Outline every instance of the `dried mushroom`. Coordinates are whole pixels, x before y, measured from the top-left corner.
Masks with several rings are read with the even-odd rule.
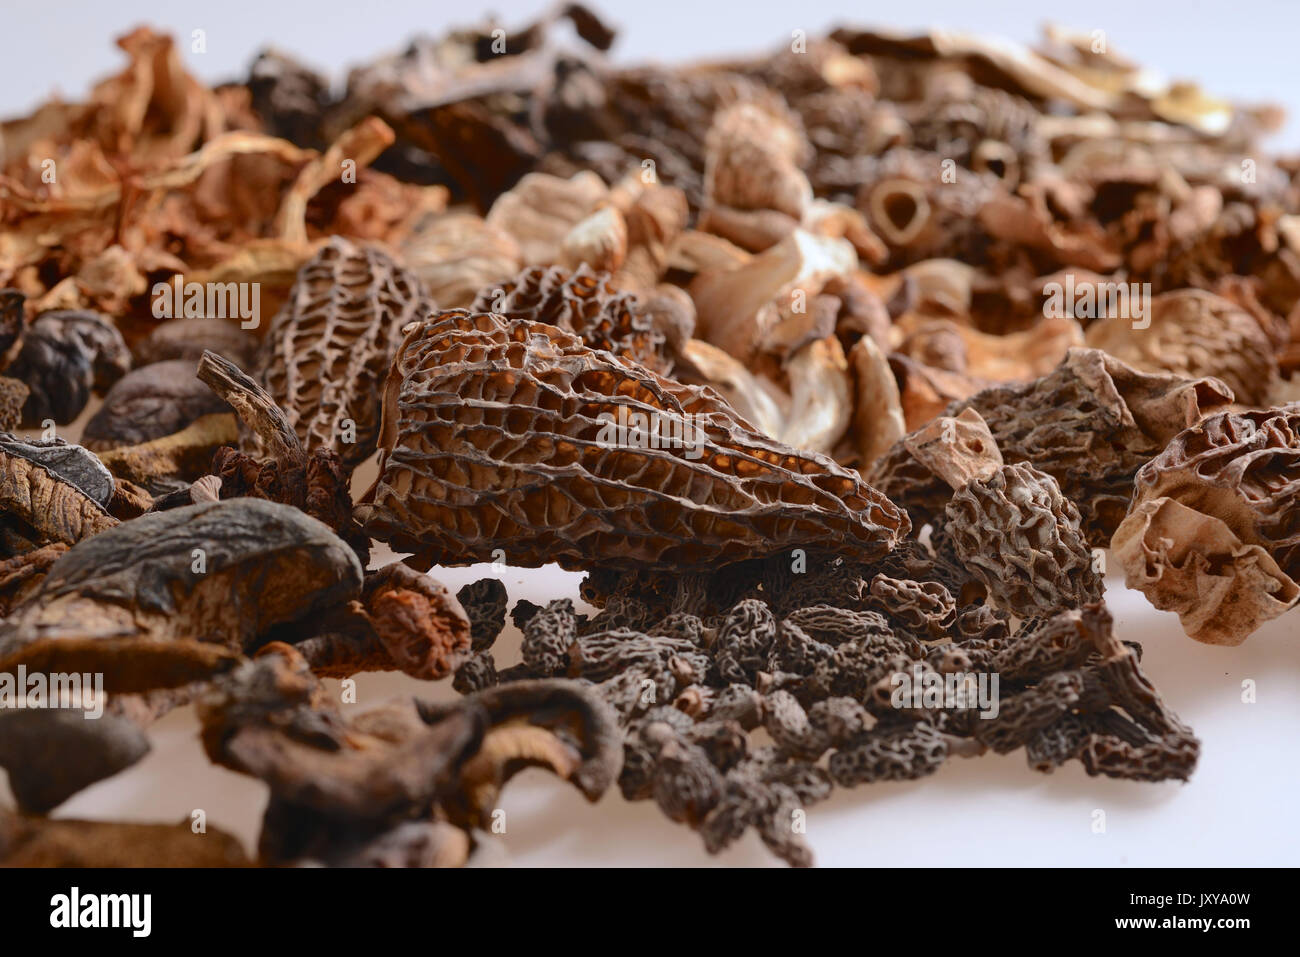
[[[251,498],[191,506],[142,516],[97,535],[70,549],[51,566],[38,592],[0,627],[0,671],[26,664],[31,671],[103,672],[108,691],[132,692],[179,685],[211,675],[230,666],[273,626],[357,596],[362,572],[353,551],[324,526],[295,509]]]
[[[493,21],[413,41],[338,78],[267,50],[244,78],[211,89],[185,69],[181,46],[145,27],[119,39],[126,67],[75,99],[0,122],[0,424],[0,453],[0,761],[21,811],[44,812],[141,760],[164,713],[194,703],[208,759],[267,785],[255,861],[223,833],[0,814],[0,864],[453,867],[502,863],[495,819],[503,788],[523,768],[546,768],[594,803],[615,784],[626,800],[651,802],[716,855],[753,833],[780,861],[813,864],[805,823],[839,789],[929,778],[950,759],[1017,752],[1040,774],[1075,760],[1088,774],[1151,782],[1190,779],[1201,744],[1163,700],[1105,606],[1097,549],[1110,544],[1128,579],[1200,640],[1231,645],[1300,602],[1297,476],[1300,350],[1300,163],[1261,149],[1280,112],[1225,103],[1188,82],[1168,83],[1089,37],[1050,27],[1038,49],[947,30],[908,34],[845,28],[758,57],[632,68],[606,57],[616,33],[585,5],[565,3],[510,31]],[[88,722],[75,707],[2,707],[22,672],[102,673],[104,715]],[[327,681],[383,671],[447,684],[461,696],[342,708]],[[585,569],[579,596],[510,595],[502,565]],[[493,568],[454,594],[424,568],[482,562]],[[216,287],[257,290],[251,314],[214,308]],[[353,474],[374,484],[354,507]]]
[[[263,864],[323,860],[336,865],[374,860],[400,866],[434,866],[465,863],[466,850],[447,827],[470,833],[489,818],[503,784],[523,767],[546,766],[595,801],[617,778],[621,756],[614,722],[607,706],[570,682],[530,682],[473,696],[446,706],[399,700],[346,717],[331,707],[304,659],[288,645],[268,645],[259,657],[219,680],[198,702],[204,745],[213,761],[265,781],[271,792],[259,846]],[[426,845],[435,838],[443,853],[432,853]]]
[[[772,551],[818,543],[864,555],[883,555],[907,529],[906,518],[852,473],[819,456],[798,453],[755,434],[708,391],[682,386],[583,346],[579,340],[550,326],[482,314],[450,311],[412,329],[399,350],[385,393],[382,471],[362,510],[369,533],[432,563],[483,561],[502,548],[512,563],[525,565],[553,561],[572,567],[601,562],[680,568],[747,556],[756,548]],[[648,446],[651,417],[660,438],[675,436],[679,448],[628,447],[607,435],[632,415],[645,419],[642,445]],[[691,500],[662,492],[670,478],[693,490]]]
[[[136,366],[141,367],[172,360],[189,360],[196,363],[205,351],[212,351],[241,366],[249,365],[257,344],[256,339],[236,322],[207,318],[177,318],[162,323],[132,349]]]
[[[93,393],[106,391],[131,368],[131,357],[121,334],[108,318],[95,312],[72,310],[56,310],[43,313],[22,333],[20,351],[5,371],[6,375],[24,382],[31,389],[23,410],[22,425],[27,428],[42,427],[47,419],[61,425],[72,422],[85,408]]]
[[[1097,350],[1072,350],[1053,373],[1025,385],[998,386],[952,405],[946,414],[957,417],[970,408],[984,419],[1006,462],[1025,462],[1056,478],[1067,498],[1079,508],[1091,546],[1104,547],[1124,516],[1137,470],[1159,452],[1179,432],[1232,401],[1233,393],[1215,379],[1190,379],[1166,373],[1143,373]],[[935,517],[948,499],[948,485],[916,459],[906,444],[901,441],[867,473],[870,480],[895,501],[905,505],[918,527]]]
[[[954,494],[944,509],[940,528],[961,564],[983,583],[999,608],[1023,615],[1048,614],[1101,599],[1102,582],[1081,529],[1078,509],[1063,496],[1055,479],[1027,463],[1005,464],[985,421],[971,408],[954,418],[942,417],[902,440],[917,460],[950,485]]]
[[[309,632],[313,636],[293,643],[296,649],[307,661],[315,674],[322,676],[347,677],[365,671],[398,670],[421,680],[439,680],[453,673],[470,657],[472,624],[464,609],[442,584],[399,563],[389,565],[367,575],[360,600],[349,604],[346,609],[333,609],[320,621],[310,619],[288,626],[297,633]]]
[[[43,813],[53,809],[84,788],[134,765],[151,749],[144,731],[137,722],[122,714],[104,713],[94,717],[76,707],[56,707],[36,710],[0,710],[0,766],[6,769],[11,790],[20,807],[27,811]]]
[[[82,434],[86,447],[96,452],[143,444],[181,431],[205,416],[229,413],[230,407],[194,376],[194,360],[175,359],[136,369],[124,376],[108,391],[100,408],[86,424]]]
[[[219,448],[212,458],[211,469],[220,479],[219,497],[226,499],[248,496],[295,506],[339,533],[365,562],[369,547],[353,519],[348,475],[337,452],[317,446],[309,455],[290,424],[288,416],[257,383],[232,364],[213,353],[205,352],[199,363],[197,377],[233,407],[268,458],[264,460],[228,447]]]
[[[33,548],[45,542],[59,542],[70,545],[118,525],[118,521],[107,511],[114,492],[113,479],[104,466],[90,453],[59,438],[28,442],[9,433],[0,433],[0,502],[11,537],[25,541]]]
[[[437,217],[416,229],[402,248],[402,257],[408,268],[421,280],[433,299],[443,308],[467,308],[480,290],[508,279],[517,273],[521,265],[521,254],[517,243],[510,234],[469,213],[450,213]]]
[[[372,455],[379,424],[380,389],[405,325],[424,318],[433,308],[418,279],[377,248],[335,238],[303,266],[283,308],[275,316],[260,346],[254,373],[285,413],[307,452],[323,449],[336,452],[348,468]],[[255,435],[247,448],[255,455],[263,451]]]
[[[1190,377],[1213,376],[1223,381],[1243,404],[1256,405],[1268,403],[1277,375],[1277,360],[1269,332],[1248,312],[1222,297],[1200,290],[1186,290],[1159,295],[1151,301],[1148,322],[1107,317],[1092,324],[1087,331],[1087,344],[1146,372],[1168,371]]]
[[[1300,410],[1290,406],[1266,411],[1216,414],[1176,436],[1163,452],[1138,471],[1132,507],[1110,543],[1125,570],[1127,584],[1144,592],[1157,608],[1178,612],[1187,633],[1197,640],[1214,644],[1238,645],[1261,625],[1295,605],[1300,596],[1300,542],[1296,530],[1296,465],[1300,452]]]
[[[609,351],[655,371],[665,371],[664,337],[636,296],[615,290],[608,273],[595,271],[583,264],[570,274],[557,266],[546,269],[532,266],[505,283],[484,288],[470,307],[470,312],[491,312],[508,318],[548,324],[579,337],[589,348]]]
[[[189,819],[173,825],[74,820],[18,816],[0,809],[0,867],[112,868],[141,867],[245,867],[250,865],[238,839],[215,827],[202,834],[194,833]]]

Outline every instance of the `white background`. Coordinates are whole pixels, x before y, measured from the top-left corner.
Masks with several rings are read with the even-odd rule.
[[[1202,760],[1190,783],[1140,784],[1088,777],[1076,763],[1045,776],[1028,770],[1022,753],[951,761],[930,779],[842,791],[809,811],[808,838],[821,865],[1295,865],[1300,857],[1296,804],[1300,750],[1300,654],[1297,612],[1273,622],[1236,649],[1200,646],[1183,635],[1175,616],[1153,611],[1140,594],[1111,579],[1108,597],[1120,636],[1145,644],[1144,667],[1168,701],[1203,740]],[[661,1],[600,5],[624,31],[615,53],[624,60],[671,60],[765,50],[787,41],[794,28],[814,34],[843,21],[911,28],[939,25],[1032,40],[1047,19],[1083,30],[1105,29],[1115,48],[1174,77],[1195,77],[1213,93],[1300,108],[1300,58],[1294,54],[1300,4],[1261,2],[1239,5],[1110,2],[1030,3],[910,2],[904,6],[824,2],[691,4]],[[71,99],[124,62],[110,38],[143,21],[185,37],[196,27],[207,31],[207,54],[185,57],[192,70],[211,82],[240,76],[257,50],[273,44],[340,78],[348,66],[401,46],[414,30],[436,30],[478,14],[474,6],[422,2],[186,3],[34,4],[5,0],[0,20],[0,116],[23,114],[56,89]],[[719,858],[708,859],[694,833],[668,822],[651,803],[628,804],[614,791],[593,808],[566,786],[535,770],[519,776],[505,792],[506,844],[514,862],[525,865],[765,865],[774,861],[753,834]],[[59,816],[175,822],[202,807],[210,824],[233,831],[253,850],[266,794],[263,784],[208,764],[199,747],[193,710],[187,707],[164,718],[153,730],[154,750],[138,766],[77,795],[57,811]],[[576,597],[580,577],[553,569],[507,571],[511,600]],[[359,708],[398,694],[453,698],[450,686],[419,683],[399,675],[373,674],[358,677]],[[524,23],[541,4],[498,0],[492,4],[507,28]],[[433,572],[452,589],[492,572],[486,566]],[[497,646],[500,664],[516,661],[518,634],[511,628]],[[1242,681],[1257,683],[1258,703],[1242,703]],[[1096,810],[1105,811],[1105,833],[1093,830]],[[1294,121],[1281,141],[1300,143]],[[10,800],[0,771],[0,800]]]

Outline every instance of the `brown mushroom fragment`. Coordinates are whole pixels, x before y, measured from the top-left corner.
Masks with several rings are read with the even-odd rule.
[[[209,473],[214,453],[222,446],[236,443],[238,435],[235,415],[227,413],[202,417],[189,426],[174,434],[135,446],[125,446],[99,453],[98,457],[119,480],[133,482],[156,494],[163,494]]]
[[[320,449],[336,452],[348,470],[372,454],[379,425],[381,389],[391,357],[401,339],[403,326],[425,317],[434,307],[417,278],[381,250],[335,237],[303,266],[286,302],[272,320],[258,352],[254,376],[264,384],[273,402],[281,408],[308,454]],[[256,457],[264,451],[255,434],[245,448]]]
[[[94,312],[79,310],[57,310],[41,313],[22,334],[20,351],[4,372],[7,376],[21,380],[30,388],[30,394],[23,408],[22,426],[26,428],[43,428],[46,420],[62,425],[73,422],[85,407],[93,393],[103,393],[130,369],[131,358],[121,334],[106,317]]]
[[[441,583],[398,562],[367,574],[360,600],[330,611],[322,620],[301,621],[288,627],[295,633],[310,632],[312,636],[298,642],[282,632],[318,676],[349,677],[362,671],[401,671],[420,680],[439,680],[453,673],[469,656],[471,648],[471,621],[458,601]]]
[[[1091,546],[1104,547],[1122,519],[1131,495],[1134,474],[1179,432],[1232,401],[1232,392],[1215,379],[1189,379],[1168,373],[1143,373],[1097,350],[1072,350],[1055,372],[1028,384],[993,387],[950,407],[946,415],[957,416],[971,408],[983,417],[1006,462],[1025,462],[1056,478],[1065,496],[1079,508]],[[908,510],[918,527],[936,516],[948,499],[948,485],[918,460],[901,441],[868,474],[871,482]]]
[[[295,506],[340,534],[364,561],[368,554],[368,544],[353,519],[348,475],[337,452],[320,446],[307,454],[284,411],[277,406],[266,391],[233,364],[209,351],[200,359],[197,377],[235,408],[242,422],[255,435],[267,461],[229,448],[220,448],[212,458],[212,469],[221,479],[220,494],[222,498],[253,497]]]
[[[484,709],[488,724],[478,749],[460,765],[457,788],[444,794],[442,805],[452,821],[467,826],[487,827],[503,787],[514,774],[528,767],[542,766],[575,786],[589,801],[596,802],[618,778],[622,760],[622,738],[613,709],[592,692],[574,682],[541,680],[517,682],[471,694],[454,706],[416,703],[424,720],[434,725],[464,707]]]
[[[521,253],[514,237],[470,213],[446,213],[418,226],[402,248],[402,259],[442,308],[467,308],[480,290],[507,280],[518,272],[521,265]]]
[[[7,617],[17,608],[23,604],[36,592],[52,564],[67,550],[68,545],[56,541],[0,562],[0,618]]]
[[[52,565],[37,593],[0,627],[0,672],[25,664],[32,672],[103,672],[107,691],[132,692],[182,685],[226,670],[274,626],[354,598],[361,588],[361,569],[353,551],[324,526],[294,508],[252,499],[237,499],[148,514],[114,527],[70,549]]]
[[[57,438],[46,441],[26,441],[8,433],[0,433],[0,503],[10,524],[17,524],[16,530],[34,545],[46,542],[59,542],[71,545],[118,525],[118,521],[106,510],[114,491],[112,476],[90,452]]]
[[[194,833],[189,819],[173,825],[74,820],[19,816],[0,809],[0,867],[110,868],[165,867],[187,868],[208,867],[248,867],[249,862],[236,837],[212,826],[203,834]]]
[[[302,658],[287,647],[275,643],[254,661],[245,663],[205,691],[197,700],[204,746],[213,762],[267,781],[274,800],[340,819],[384,820],[429,806],[465,758],[476,752],[485,720],[480,709],[462,708],[434,723],[423,719],[413,701],[396,701],[347,718],[327,704],[323,692]]]
[[[1178,612],[1187,633],[1196,640],[1216,644],[1238,645],[1260,626],[1300,601],[1300,538],[1296,525],[1297,464],[1300,459],[1300,412],[1293,405],[1265,411],[1215,414],[1176,436],[1165,450],[1138,471],[1133,503],[1111,542],[1130,587],[1139,588],[1159,608]]]
[[[259,847],[265,863],[281,863],[306,859],[331,863],[384,856],[416,867],[458,863],[457,840],[438,820],[449,820],[466,832],[492,814],[501,786],[517,771],[530,766],[547,766],[595,801],[617,777],[621,755],[616,725],[603,702],[569,682],[527,682],[499,692],[491,690],[448,706],[398,700],[345,718],[328,704],[306,661],[292,647],[270,644],[259,657],[219,680],[198,702],[205,748],[215,762],[264,780],[272,790]],[[428,842],[443,850],[433,854]]]
[[[1087,331],[1087,343],[1144,372],[1170,372],[1190,377],[1214,376],[1223,381],[1241,402],[1251,405],[1267,404],[1277,378],[1277,361],[1270,335],[1255,317],[1226,299],[1201,290],[1185,290],[1166,293],[1151,300],[1146,321],[1116,317],[1105,318],[1093,323]]]
[[[96,452],[148,443],[179,432],[206,416],[229,413],[230,407],[194,376],[194,362],[188,359],[176,359],[138,368],[127,374],[110,389],[98,411],[86,424],[82,437],[86,447]]]
[[[501,548],[513,564],[556,562],[574,568],[595,562],[679,568],[816,543],[865,555],[883,555],[906,530],[906,519],[854,474],[817,455],[794,452],[751,432],[711,392],[677,384],[583,346],[577,338],[540,323],[450,311],[412,329],[398,353],[385,396],[382,473],[360,509],[369,533],[430,563],[488,561]],[[690,489],[692,498],[664,494],[670,480]],[[628,442],[620,441],[619,422],[632,422]],[[658,439],[636,426],[654,420]]]

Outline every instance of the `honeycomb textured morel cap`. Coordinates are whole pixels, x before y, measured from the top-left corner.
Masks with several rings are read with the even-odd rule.
[[[676,569],[711,565],[815,545],[866,561],[884,556],[911,529],[907,515],[857,474],[824,456],[793,450],[761,435],[710,389],[680,385],[608,352],[590,349],[576,336],[544,323],[458,310],[444,312],[410,329],[395,358],[385,390],[379,478],[358,511],[371,535],[430,563],[449,564],[502,560],[512,565],[613,566]]]
[[[407,324],[432,314],[435,307],[419,280],[378,247],[334,237],[300,269],[287,301],[275,316],[257,354],[255,374],[285,413],[307,452],[326,448],[337,453],[349,469],[373,454],[379,425],[380,395],[388,365]],[[245,437],[244,450],[259,456],[265,451],[255,434]]]
[[[654,325],[636,296],[614,288],[609,273],[593,270],[584,264],[571,273],[560,267],[529,267],[508,282],[484,288],[470,307],[471,311],[490,311],[511,318],[546,323],[575,334],[587,345],[626,357],[656,371],[667,371],[664,356],[664,336]]]

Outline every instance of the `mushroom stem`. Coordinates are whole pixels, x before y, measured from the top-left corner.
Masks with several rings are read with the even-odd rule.
[[[932,210],[923,188],[918,184],[906,179],[897,178],[883,181],[873,188],[870,195],[869,206],[874,224],[889,244],[893,246],[905,246],[915,240],[930,221]]]

